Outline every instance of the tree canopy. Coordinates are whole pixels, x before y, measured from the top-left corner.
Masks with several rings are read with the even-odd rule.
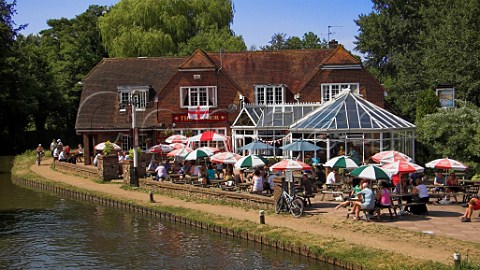
[[[99,19],[99,26],[101,30],[104,45],[110,56],[117,57],[160,56],[184,54],[191,54],[197,46],[207,51],[211,50],[238,51],[245,50],[246,47],[241,36],[236,37],[230,27],[233,20],[233,10],[231,0],[195,0],[189,1],[167,0],[141,0],[135,1],[121,0]]]
[[[308,32],[303,35],[302,39],[295,36],[289,37],[284,33],[275,33],[271,38],[269,42],[270,45],[263,46],[259,47],[263,50],[278,50],[301,49],[316,49],[327,48],[328,43],[325,39],[321,40],[317,35],[312,32]]]
[[[480,75],[479,71],[480,45],[480,31],[478,27],[480,20],[480,8],[477,1],[471,0],[445,0],[441,1],[427,0],[398,1],[392,0],[372,0],[374,5],[372,13],[360,15],[356,22],[359,28],[356,44],[358,50],[365,55],[365,66],[374,70],[374,72],[390,91],[387,100],[392,103],[397,110],[410,119],[415,119],[415,101],[420,90],[427,89],[435,89],[436,85],[444,83],[453,84],[456,88],[458,98],[472,101],[480,106]]]

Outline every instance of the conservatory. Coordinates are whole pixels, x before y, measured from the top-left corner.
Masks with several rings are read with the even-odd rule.
[[[322,163],[333,157],[345,154],[355,157],[361,162],[366,161],[377,152],[388,150],[395,150],[403,152],[414,159],[415,149],[415,125],[362,98],[359,94],[353,93],[348,89],[344,89],[332,100],[322,103],[301,103],[266,105],[261,107],[246,105],[239,114],[232,127],[233,148],[236,149],[254,140],[260,140],[275,146],[275,150],[266,150],[264,155],[287,155],[278,148],[297,140],[306,140],[320,147],[318,151],[310,154],[320,159]]]

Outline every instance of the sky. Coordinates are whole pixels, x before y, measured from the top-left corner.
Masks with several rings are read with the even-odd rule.
[[[370,0],[233,0],[234,8],[234,19],[231,27],[235,34],[242,36],[248,48],[252,46],[258,47],[268,45],[271,38],[275,33],[285,33],[287,37],[292,36],[302,37],[306,32],[313,32],[322,39],[327,39],[330,31],[330,39],[335,39],[347,49],[354,52],[354,46],[355,37],[358,33],[358,27],[354,21],[361,14],[367,14],[371,12],[373,4]],[[16,13],[13,18],[17,25],[28,24],[27,28],[20,33],[25,35],[36,34],[40,31],[48,28],[47,19],[58,19],[64,17],[70,19],[86,11],[89,5],[101,5],[112,6],[120,0],[17,0]]]

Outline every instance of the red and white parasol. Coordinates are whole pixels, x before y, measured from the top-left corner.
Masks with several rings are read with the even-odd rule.
[[[184,147],[184,148],[175,149],[168,153],[167,156],[173,157],[177,156],[180,157],[184,157],[189,153],[193,151],[194,150],[188,147]]]
[[[182,135],[171,135],[173,136],[169,136],[165,141],[165,142],[170,143],[185,143],[189,140],[188,139],[186,136]]]
[[[382,166],[380,167],[394,174],[401,173],[399,174],[408,173],[419,173],[424,171],[423,167],[416,164],[404,161],[398,161],[390,163],[389,163]]]
[[[452,169],[458,171],[464,171],[469,168],[468,167],[460,162],[452,159],[445,158],[443,159],[437,159],[427,163],[425,166],[429,168],[442,169],[448,170]]]
[[[378,163],[389,163],[397,161],[401,161],[410,162],[413,160],[408,156],[400,152],[392,150],[388,151],[383,151],[378,153],[373,156],[372,155],[372,160]]]
[[[182,143],[172,143],[168,146],[170,146],[174,149],[178,149],[181,148],[186,147],[186,145]]]
[[[234,164],[243,156],[234,153],[228,152],[222,152],[216,154],[209,158],[213,162],[228,164]]]
[[[173,150],[173,147],[172,147],[168,145],[163,144],[159,144],[151,147],[146,151],[149,153],[167,153]]]
[[[311,170],[312,168],[311,166],[303,162],[295,160],[290,159],[286,159],[274,164],[270,168],[271,171],[275,171],[294,170]]]
[[[221,151],[220,149],[213,147],[200,147],[196,149],[208,151],[213,153],[217,153]]]

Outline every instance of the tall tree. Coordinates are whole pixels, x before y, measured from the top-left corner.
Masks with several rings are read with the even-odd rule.
[[[99,21],[104,44],[110,56],[118,57],[155,56],[176,55],[180,52],[186,54],[192,53],[195,45],[201,45],[203,49],[208,50],[212,48],[217,51],[219,46],[227,37],[228,42],[224,44],[222,49],[229,51],[242,50],[246,48],[241,37],[235,38],[230,26],[233,20],[233,10],[231,0],[194,0],[188,1],[166,0],[141,0],[135,1],[121,0],[108,11]]]
[[[308,32],[303,35],[302,39],[296,36],[289,37],[284,33],[275,33],[271,38],[269,42],[270,45],[263,46],[259,47],[263,50],[281,50],[304,49],[314,49],[327,48],[327,41],[324,39],[322,42],[317,35],[312,32]]]

